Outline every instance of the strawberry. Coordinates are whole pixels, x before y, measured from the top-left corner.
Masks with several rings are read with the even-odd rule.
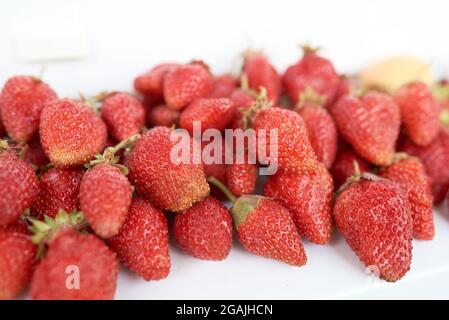
[[[395,99],[401,110],[401,119],[408,135],[415,144],[423,146],[427,145],[438,135],[439,127],[439,121],[440,107],[438,103],[434,98],[429,88],[424,83],[414,82],[398,90],[395,95]]]
[[[325,99],[324,105],[328,107],[334,102],[338,89],[340,83],[340,79],[334,68],[333,64],[329,60],[322,57],[317,54],[317,50],[312,49],[308,47],[304,47],[304,53],[302,59],[297,63],[287,68],[284,74],[283,81],[284,87],[290,99],[294,104],[298,103],[300,94],[308,88],[312,89]]]
[[[30,165],[19,159],[12,151],[0,151],[0,188],[1,192],[0,203],[0,226],[4,226],[13,222],[20,216],[21,216],[25,209],[30,208],[37,199],[39,190],[37,178],[35,173]]]
[[[397,154],[395,157],[395,162],[389,166],[381,169],[380,176],[395,182],[400,186],[406,194],[411,208],[411,213],[413,224],[413,234],[415,238],[423,240],[432,240],[434,236],[433,210],[432,206],[433,202],[429,179],[426,174],[424,166],[418,158],[410,157],[405,154]]]
[[[202,153],[212,160],[215,160],[215,150],[221,150],[221,161],[205,161],[205,157],[201,158],[206,178],[207,177],[214,177],[224,184],[227,184],[226,170],[225,157],[226,148],[225,139],[221,139],[220,141],[216,142],[215,140],[209,141],[202,141],[201,148],[202,146]],[[210,189],[210,194],[219,199],[222,200],[224,197],[223,193],[217,188],[211,184]],[[217,147],[216,143],[220,143]]]
[[[1,110],[0,112],[0,139],[4,137],[5,135],[6,137],[6,133],[1,117]]]
[[[281,91],[281,78],[274,67],[269,61],[266,56],[259,52],[250,51],[243,53],[244,59],[242,73],[247,77],[249,86],[252,89],[258,91],[261,87],[266,88],[268,100],[274,104],[277,104]]]
[[[170,109],[165,105],[159,105],[150,109],[147,116],[147,123],[151,126],[165,126],[170,127],[174,125],[177,126],[179,121],[180,115],[179,110]]]
[[[134,148],[125,161],[125,165],[129,168],[129,179],[136,188],[137,193],[143,197],[147,198],[162,209],[177,212],[185,211],[195,203],[201,200],[209,194],[209,187],[205,177],[203,166],[200,164],[194,164],[191,157],[189,163],[177,163],[173,162],[170,156],[173,147],[184,142],[171,140],[172,129],[164,127],[155,127],[144,134],[136,143]]]
[[[47,253],[40,263],[37,266],[32,278],[31,285],[31,297],[35,300],[106,300],[113,299],[116,290],[118,270],[118,261],[116,255],[99,239],[93,235],[87,235],[81,234],[72,229],[66,229],[58,232],[49,242]],[[79,287],[76,286],[79,280]],[[73,280],[69,280],[71,275]]]
[[[106,126],[102,120],[96,116],[94,112],[81,102],[68,99],[62,99],[48,105],[42,110],[40,126],[40,136],[42,145],[51,162],[56,166],[79,166],[89,161],[98,153],[103,152],[107,137],[107,131]]]
[[[244,195],[236,199],[224,185],[220,183],[217,179],[209,178],[209,181],[225,193],[233,204],[231,212],[238,239],[245,249],[254,254],[264,257],[274,259],[296,266],[301,266],[305,264],[307,260],[303,245],[290,213],[286,208],[279,203],[269,198],[256,195]]]
[[[139,137],[141,136],[137,134],[122,141],[114,147],[108,147],[102,155],[97,155],[96,159],[85,165],[88,169],[82,179],[80,186],[80,205],[87,221],[95,232],[95,233],[103,238],[110,238],[117,235],[127,216],[132,197],[132,187],[126,176],[129,170],[118,162],[122,159],[117,155],[122,149],[131,148]]]
[[[226,207],[219,201],[214,198],[209,196],[196,204],[186,211],[175,216],[173,228],[174,238],[178,246],[192,256],[196,258],[207,260],[222,260],[226,258],[231,248],[233,231],[232,219]]]
[[[346,182],[346,180],[354,175],[354,161],[356,161],[361,173],[367,172],[371,172],[370,164],[358,155],[353,149],[349,147],[345,147],[340,149],[337,155],[331,170],[332,175],[336,189]]]
[[[402,278],[410,268],[412,253],[412,222],[410,206],[407,197],[396,183],[367,173],[361,175],[356,169],[356,175],[341,188],[333,209],[333,215],[338,228],[351,248],[367,267],[375,267],[379,274],[380,278],[393,282]]]
[[[373,164],[382,165],[388,165],[392,162],[400,127],[400,112],[398,107],[394,100],[389,96],[385,94],[373,91],[369,91],[361,97],[349,95],[342,97],[331,110],[340,133],[346,141],[350,143],[359,154]]]
[[[45,105],[56,100],[58,95],[46,84],[40,80],[33,77],[25,76],[17,76],[11,78],[6,82],[0,95],[0,110],[3,123],[9,136],[17,142],[26,142],[32,138],[39,129],[39,121],[41,112]]]
[[[134,80],[134,86],[135,90],[142,94],[146,98],[158,103],[163,101],[163,82],[166,74],[180,65],[173,63],[164,63],[156,66],[150,70],[146,73],[139,76]]]
[[[220,131],[224,130],[227,126],[232,117],[234,109],[232,101],[226,98],[205,98],[194,100],[181,114],[179,122],[180,127],[188,131],[192,136],[194,122],[200,122],[201,126],[201,133],[208,129],[216,129]]]
[[[81,168],[50,168],[49,170],[41,175],[39,182],[39,195],[33,209],[37,216],[45,215],[54,218],[61,208],[67,212],[80,211],[79,194],[80,185],[84,172]]]
[[[242,89],[237,89],[231,94],[230,98],[233,103],[234,107],[234,111],[229,127],[233,129],[243,128],[243,113],[242,111],[251,107],[255,101],[254,97],[249,91]]]
[[[45,167],[50,161],[44,151],[40,142],[40,138],[39,135],[37,135],[28,141],[26,148],[24,151],[23,160],[28,163],[34,166],[39,167]]]
[[[212,89],[208,97],[211,98],[229,98],[233,91],[236,89],[237,85],[236,81],[232,75],[228,74],[224,74],[222,75],[217,77],[213,79],[213,82]]]
[[[339,84],[337,88],[336,95],[334,102],[338,101],[339,99],[340,98],[348,94],[350,94],[351,90],[351,86],[350,79],[349,79],[344,75],[343,74],[340,78]]]
[[[142,199],[133,199],[129,211],[127,218],[118,235],[110,239],[108,242],[111,247],[118,255],[120,259],[127,267],[147,281],[152,280],[158,280],[167,277],[170,270],[170,260],[168,248],[168,227],[166,219],[162,211],[154,206],[149,201]]]
[[[20,233],[5,229],[0,228],[0,300],[11,299],[15,298],[18,295],[29,285],[33,271],[37,251],[37,247],[31,242],[25,234]]]
[[[307,90],[303,92],[303,96],[296,109],[306,124],[307,130],[312,147],[319,161],[325,165],[325,167],[329,169],[332,165],[336,155],[337,149],[337,129],[334,121],[326,109],[321,106],[322,100],[317,101],[318,96]]]
[[[317,244],[325,244],[330,240],[332,232],[332,215],[331,217],[333,190],[333,183],[332,178],[327,169],[320,163],[315,171],[307,172],[296,172],[280,171],[276,174],[270,177],[264,189],[264,194],[268,197],[278,200],[291,212],[296,225],[301,235],[310,241]]]
[[[163,89],[165,101],[168,107],[177,110],[182,109],[190,104],[194,99],[208,96],[212,88],[212,78],[207,68],[200,64],[189,64],[177,67],[167,73],[164,80]]]
[[[265,148],[265,154],[258,154],[260,163],[266,164],[270,162],[276,161],[276,159],[269,159],[272,157],[270,149],[276,146],[276,145],[271,146],[271,130],[277,130],[277,156],[278,167],[282,169],[296,169],[301,168],[305,170],[314,168],[317,163],[317,159],[309,140],[306,125],[300,116],[295,111],[279,108],[270,108],[257,112],[252,123],[252,127],[256,132],[258,148]]]
[[[445,129],[441,129],[438,135],[428,146],[418,146],[416,145],[408,139],[401,143],[399,150],[400,150],[414,156],[418,157],[424,165],[428,176],[430,180],[433,197],[435,203],[440,203],[444,198],[449,188],[449,133],[447,133]]]
[[[109,134],[117,141],[121,141],[131,136],[140,132],[145,123],[145,110],[143,105],[137,98],[125,93],[111,93],[105,98],[101,108],[101,116],[107,126]]]
[[[248,160],[243,163],[234,163],[226,165],[226,179],[227,185],[229,189],[234,195],[238,196],[251,194],[255,190],[258,173],[258,168],[257,164],[248,163]]]

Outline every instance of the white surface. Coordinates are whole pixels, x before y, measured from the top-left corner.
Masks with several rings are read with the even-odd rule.
[[[440,0],[415,1],[411,0],[349,1],[243,1],[239,0],[223,1],[69,1],[47,0],[33,1],[0,1],[0,85],[10,76],[18,74],[38,74],[43,64],[46,68],[44,80],[53,86],[61,96],[76,96],[80,91],[87,95],[104,90],[130,90],[134,76],[162,61],[185,61],[201,58],[208,62],[217,73],[238,69],[238,54],[247,47],[262,48],[280,70],[299,59],[298,45],[306,42],[324,47],[322,53],[333,60],[339,72],[350,73],[377,59],[403,53],[413,54],[432,64],[436,75],[449,75],[449,47],[446,42],[448,1]],[[449,219],[437,215],[437,238],[431,242],[415,242],[412,271],[402,280],[394,284],[378,282],[364,273],[364,268],[350,251],[342,238],[336,235],[331,244],[325,247],[305,244],[309,260],[307,266],[300,269],[251,255],[243,251],[236,242],[228,259],[223,262],[205,262],[191,258],[172,246],[172,268],[169,278],[163,281],[146,283],[128,272],[121,272],[117,295],[118,299],[133,298],[275,298],[449,298]],[[76,25],[75,32],[87,32],[89,55],[85,60],[39,64],[22,63],[17,50],[17,37],[35,30],[67,30]]]

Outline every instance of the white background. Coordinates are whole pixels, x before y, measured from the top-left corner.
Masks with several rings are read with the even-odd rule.
[[[352,73],[369,63],[383,57],[405,53],[412,54],[432,64],[436,76],[449,75],[449,46],[447,42],[449,2],[445,1],[253,1],[60,1],[0,1],[0,84],[14,74],[38,74],[42,64],[46,67],[44,80],[52,85],[60,95],[92,94],[105,89],[130,90],[133,77],[161,61],[187,61],[200,58],[208,62],[216,73],[238,70],[239,53],[246,48],[262,49],[280,70],[297,60],[300,54],[297,46],[305,42],[324,47],[322,53],[333,60],[339,72]],[[378,283],[364,273],[364,269],[340,237],[336,236],[330,245],[324,247],[305,244],[309,259],[308,265],[300,269],[250,255],[236,244],[226,262],[206,262],[190,258],[172,246],[172,272],[167,280],[146,283],[126,271],[121,274],[117,298],[377,298],[449,298],[449,219],[437,213],[437,237],[432,243],[416,242],[412,270],[405,278],[396,284]],[[45,32],[71,32],[85,37],[90,52],[84,60],[31,63],[20,61],[17,50],[17,39],[19,35]]]

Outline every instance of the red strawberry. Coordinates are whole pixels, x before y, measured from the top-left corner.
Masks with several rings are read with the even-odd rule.
[[[233,204],[231,211],[238,239],[245,249],[254,254],[261,256],[278,260],[296,266],[301,266],[305,264],[307,260],[303,245],[290,213],[287,209],[277,202],[269,198],[256,195],[245,195],[236,199],[225,186],[215,179],[211,178],[208,180],[221,189],[229,198]]]
[[[46,106],[43,110],[41,115],[40,130],[41,143],[47,155],[55,166],[79,166],[89,161],[98,153],[103,152],[107,137],[107,130],[103,121],[91,110],[81,102],[68,99],[62,99]]]
[[[31,286],[31,298],[37,300],[104,300],[113,299],[116,290],[118,270],[118,262],[115,254],[99,239],[93,235],[87,235],[81,234],[72,229],[68,229],[59,232],[53,237],[49,243],[47,252],[44,258],[37,266],[32,279]],[[74,279],[71,281],[70,276]]]
[[[146,73],[137,77],[134,81],[135,90],[142,94],[144,96],[156,102],[161,102],[163,99],[163,82],[165,77],[167,73],[175,68],[180,65],[173,63],[164,63],[156,66]]]
[[[205,161],[206,157],[202,157],[203,166],[206,177],[214,177],[224,184],[227,185],[225,157],[227,155],[225,154],[226,150],[225,139],[222,139],[217,142],[215,140],[209,141],[211,142],[202,141],[202,154],[206,154],[209,160],[209,158],[213,161]],[[212,185],[210,189],[210,194],[217,198],[221,200],[224,198],[223,193],[219,189]],[[221,161],[215,161],[215,150],[221,150]]]
[[[179,123],[180,127],[188,131],[192,136],[193,132],[194,122],[199,122],[201,125],[201,133],[208,129],[216,129],[220,131],[224,130],[227,126],[232,117],[234,109],[232,101],[226,98],[204,98],[194,100],[181,114]]]
[[[0,228],[0,300],[13,299],[25,289],[29,284],[32,275],[36,257],[37,247],[30,241],[26,235],[10,230]]]
[[[61,208],[67,212],[80,211],[79,192],[80,185],[84,172],[81,168],[50,168],[47,172],[43,173],[39,181],[39,195],[37,200],[33,209],[38,216],[45,215],[54,218]]]
[[[188,64],[172,69],[165,77],[163,87],[165,101],[168,107],[178,110],[184,108],[197,98],[200,98],[208,96],[212,88],[212,78],[208,70],[202,64]]]
[[[209,98],[229,98],[233,91],[236,89],[237,85],[236,81],[232,75],[228,74],[224,74],[213,79],[213,84],[212,89],[209,95]]]
[[[400,89],[396,92],[395,99],[401,110],[401,119],[408,135],[415,144],[423,146],[427,145],[437,136],[439,129],[439,121],[440,107],[438,103],[434,98],[429,88],[424,83],[414,82]]]
[[[8,151],[0,152],[0,188],[1,192],[0,201],[0,226],[4,226],[13,222],[20,216],[21,216],[25,209],[32,207],[31,206],[37,199],[39,190],[36,175],[31,166],[21,160],[12,152]]]
[[[231,94],[230,98],[233,103],[234,107],[234,112],[229,127],[233,129],[242,128],[244,127],[244,124],[242,123],[243,115],[242,111],[249,108],[255,101],[255,100],[248,90],[241,89],[237,89]]]
[[[222,260],[226,258],[231,248],[233,231],[232,219],[226,207],[219,201],[212,197],[208,197],[197,203],[186,211],[175,216],[173,229],[175,241],[178,246],[192,256],[200,259],[211,260]]]
[[[339,84],[337,88],[336,95],[334,102],[338,101],[338,99],[348,94],[350,94],[351,88],[350,80],[345,76],[343,74],[340,78]]]
[[[295,111],[279,108],[272,108],[259,111],[256,115],[252,123],[252,127],[256,132],[258,148],[265,148],[266,155],[262,154],[258,154],[260,162],[264,164],[275,161],[276,159],[269,159],[272,157],[270,149],[276,146],[270,144],[271,136],[271,130],[277,130],[277,161],[279,168],[284,169],[290,168],[295,169],[301,168],[305,170],[316,168],[317,159],[309,140],[306,125],[300,116]],[[264,132],[265,139],[262,134]]]
[[[177,212],[185,211],[195,203],[201,200],[209,194],[209,187],[205,177],[205,173],[201,164],[193,164],[192,157],[190,159],[190,163],[174,163],[170,156],[172,149],[181,141],[171,141],[172,130],[165,127],[155,127],[144,134],[137,142],[133,150],[126,159],[125,163],[129,169],[129,179],[135,186],[138,194],[149,199],[162,209]]]
[[[324,105],[327,107],[331,105],[335,100],[338,89],[340,83],[340,79],[334,68],[334,67],[330,61],[318,55],[315,50],[305,47],[304,50],[304,54],[301,60],[287,69],[283,77],[283,81],[284,87],[291,101],[295,104],[297,104],[301,93],[309,87],[326,99]]]
[[[17,76],[11,78],[6,82],[0,95],[0,110],[3,123],[9,136],[13,139],[19,142],[26,142],[32,138],[38,130],[41,112],[45,105],[57,99],[56,93],[47,85],[40,80],[29,76]]]
[[[331,110],[339,130],[344,139],[349,142],[360,155],[372,163],[379,165],[387,165],[392,162],[400,127],[400,112],[398,107],[394,100],[389,96],[378,92],[371,91],[360,97],[348,95],[340,99],[337,103]]]
[[[310,97],[305,96],[299,104],[297,108],[298,112],[306,124],[307,130],[311,144],[319,161],[325,165],[325,167],[329,169],[332,165],[336,155],[337,149],[337,129],[334,121],[326,109],[320,106],[320,102],[309,101]]]
[[[354,161],[356,161],[358,165],[361,172],[362,173],[371,171],[370,164],[360,157],[355,151],[349,147],[347,148],[340,149],[335,160],[331,170],[332,175],[336,188],[337,188],[347,181],[346,180],[354,175]]]
[[[167,277],[170,270],[170,260],[168,248],[168,227],[166,219],[162,211],[152,205],[149,201],[142,199],[133,199],[129,211],[127,218],[118,235],[109,240],[110,247],[118,254],[121,261],[130,269],[146,280],[158,280]]]
[[[402,143],[399,149],[411,155],[418,157],[424,165],[428,176],[430,180],[434,202],[437,203],[441,202],[444,198],[449,188],[449,134],[444,129],[440,129],[438,136],[427,146],[417,146],[407,139]]]
[[[148,113],[147,119],[147,123],[151,126],[165,126],[170,127],[174,125],[178,125],[180,114],[179,110],[170,109],[165,105],[159,105],[150,109]]]
[[[394,163],[380,170],[380,176],[395,182],[400,185],[406,194],[411,208],[411,214],[413,222],[413,234],[415,238],[425,240],[432,240],[434,236],[433,209],[433,198],[431,192],[429,180],[425,172],[425,168],[418,158],[408,157],[406,155],[398,154]]]
[[[121,141],[131,136],[140,132],[145,123],[145,109],[141,102],[136,98],[128,94],[122,93],[114,93],[108,95],[104,100],[101,109],[101,116],[105,123],[111,136],[118,141]]]
[[[4,137],[5,135],[6,137],[6,133],[1,117],[1,111],[0,113],[0,139]]]
[[[262,87],[266,89],[268,100],[274,104],[277,104],[281,91],[281,78],[274,67],[262,53],[256,52],[246,52],[244,55],[244,62],[242,72],[248,79],[248,83],[250,88],[257,91]]]
[[[258,168],[257,164],[248,163],[248,160],[243,163],[234,163],[226,165],[226,177],[227,185],[230,191],[236,196],[247,195],[253,193],[255,188],[258,174]]]
[[[406,196],[397,184],[389,180],[380,178],[369,174],[361,175],[357,173],[340,192],[337,197],[333,212],[337,227],[343,235],[349,245],[363,263],[368,267],[375,267],[379,274],[380,278],[393,282],[402,278],[410,268],[412,253],[412,223],[410,205]]]
[[[43,167],[47,165],[50,161],[44,151],[40,142],[40,138],[39,135],[37,135],[31,139],[28,143],[25,150],[24,151],[23,160],[28,163],[35,166],[39,167]]]
[[[104,238],[110,238],[118,233],[126,218],[131,201],[132,195],[131,185],[126,177],[120,170],[120,169],[109,164],[100,164],[95,166],[83,176],[80,187],[80,202],[81,208],[87,220],[96,234]]]
[[[309,172],[295,172],[281,171],[269,178],[264,190],[265,195],[280,201],[291,213],[301,235],[313,243],[324,244],[330,240],[332,233],[332,219],[331,214],[333,198],[333,183],[331,175],[323,165],[319,164],[316,170]]]

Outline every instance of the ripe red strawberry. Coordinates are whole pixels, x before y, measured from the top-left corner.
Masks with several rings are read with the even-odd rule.
[[[256,195],[244,195],[238,198],[234,197],[225,186],[215,179],[211,178],[208,180],[218,187],[226,194],[233,204],[231,211],[238,239],[245,249],[254,254],[261,256],[278,260],[296,266],[301,266],[305,264],[307,259],[301,240],[289,211],[279,203],[269,198]]]
[[[62,99],[48,105],[42,110],[40,126],[40,136],[42,145],[51,162],[56,166],[77,166],[82,165],[90,160],[97,154],[103,152],[107,137],[107,131],[106,126],[102,120],[91,110],[81,102],[68,99]]]
[[[227,126],[232,117],[234,111],[234,107],[231,100],[224,98],[205,98],[194,100],[181,114],[179,123],[180,127],[188,131],[192,136],[193,132],[194,122],[200,122],[201,126],[201,133],[208,129],[216,129],[220,131],[224,130]]]
[[[236,196],[247,195],[253,193],[255,188],[258,175],[258,168],[257,164],[248,163],[248,160],[243,163],[234,163],[226,165],[226,179],[227,185],[230,191]]]
[[[379,273],[380,278],[393,282],[402,278],[410,268],[412,253],[412,223],[410,205],[406,196],[397,184],[389,180],[380,178],[366,173],[362,177],[357,173],[337,197],[333,212],[337,227],[343,235],[349,245],[363,263],[368,267],[374,267]]]
[[[136,98],[128,94],[122,93],[112,93],[105,98],[101,108],[101,116],[107,126],[109,134],[117,141],[121,141],[131,136],[140,132],[145,123],[145,109],[141,102]]]
[[[398,90],[395,95],[395,99],[401,110],[401,119],[407,134],[415,144],[423,146],[427,145],[437,136],[439,129],[439,121],[440,107],[438,103],[434,98],[429,88],[424,83],[414,82]]]
[[[81,208],[87,220],[95,233],[104,238],[109,238],[117,235],[126,218],[131,201],[132,195],[131,185],[126,177],[120,169],[110,164],[99,164],[90,169],[83,177],[81,182],[79,195]]]
[[[415,238],[423,240],[432,240],[434,236],[433,207],[433,198],[431,192],[429,179],[426,174],[424,166],[418,158],[408,157],[406,155],[398,154],[394,163],[387,167],[381,169],[380,176],[395,182],[401,187],[406,194],[411,208],[411,213],[413,224],[413,234]]]
[[[444,198],[449,188],[449,135],[444,129],[440,129],[438,136],[427,146],[417,146],[407,138],[401,145],[399,149],[411,155],[418,157],[424,165],[428,176],[430,180],[434,202],[437,203],[441,202]]]
[[[378,92],[370,91],[361,97],[357,97],[349,95],[342,97],[331,110],[332,114],[340,132],[344,139],[352,145],[357,153],[372,163],[379,165],[387,165],[392,162],[400,127],[400,113],[399,108],[393,99],[389,96]]]
[[[269,61],[266,56],[259,52],[254,52],[251,51],[244,53],[244,62],[242,72],[248,79],[248,83],[250,88],[257,91],[262,87],[266,89],[268,100],[274,104],[277,104],[281,91],[281,78],[274,67]]]
[[[165,101],[168,107],[178,110],[184,108],[197,98],[200,98],[208,96],[212,88],[212,78],[208,70],[201,64],[196,63],[194,64],[189,64],[177,67],[166,74],[164,81],[163,88]]]
[[[297,169],[301,168],[304,170],[313,169],[318,162],[316,156],[310,143],[305,123],[297,113],[291,110],[276,108],[271,108],[260,111],[256,114],[252,123],[252,127],[256,132],[258,148],[265,148],[266,154],[258,154],[260,163],[266,164],[270,162],[271,153],[270,149],[274,147],[270,143],[272,129],[277,130],[277,160],[279,169]],[[276,159],[271,159],[271,162],[276,161]],[[265,140],[262,134],[265,133]]]
[[[177,245],[193,257],[206,260],[222,260],[226,258],[231,248],[233,232],[232,219],[230,214],[224,205],[219,201],[214,198],[209,196],[196,204],[186,211],[175,216],[173,228],[174,236]]]
[[[137,77],[134,81],[135,90],[147,98],[153,101],[158,103],[163,101],[163,82],[165,77],[167,73],[175,68],[180,65],[173,63],[164,63],[156,66],[146,73]]]
[[[332,178],[327,169],[320,163],[315,171],[307,172],[295,172],[281,171],[269,178],[264,190],[265,195],[280,201],[292,214],[293,218],[301,236],[316,244],[325,244],[330,240],[332,233],[332,218],[331,213],[333,201],[333,183]]]
[[[249,91],[242,89],[237,89],[231,94],[230,98],[233,103],[234,107],[234,111],[229,127],[232,129],[242,128],[243,130],[243,125],[242,121],[243,115],[242,110],[249,108],[255,101],[254,97],[250,93]]]
[[[333,165],[331,171],[335,186],[337,188],[347,181],[347,179],[351,177],[355,174],[354,169],[354,161],[356,161],[359,167],[361,173],[367,172],[371,172],[370,164],[360,157],[354,150],[349,147],[345,147],[340,149],[337,155]]]
[[[319,161],[324,164],[326,168],[330,169],[336,157],[337,147],[337,129],[334,121],[326,109],[322,107],[316,102],[308,101],[309,98],[304,97],[304,100],[297,107],[298,112],[306,124],[307,130],[311,144]]]
[[[340,98],[348,94],[350,94],[351,88],[350,80],[344,75],[343,74],[340,78],[339,84],[337,88],[336,95],[334,102],[337,102],[339,98]]]
[[[229,98],[233,91],[236,89],[237,85],[236,81],[232,75],[228,74],[224,74],[222,75],[217,77],[213,79],[213,84],[212,89],[208,97],[211,98]]]
[[[0,152],[0,188],[1,192],[0,201],[0,226],[4,226],[13,222],[20,216],[21,216],[25,209],[30,208],[37,198],[39,190],[36,175],[31,166],[17,157],[13,152],[8,151]]]
[[[209,194],[209,187],[207,182],[202,164],[194,164],[191,156],[190,163],[177,163],[173,162],[170,156],[172,149],[179,144],[184,147],[181,141],[171,141],[170,137],[172,133],[171,129],[164,127],[155,127],[144,134],[136,143],[134,148],[126,159],[125,164],[129,169],[129,178],[131,182],[136,188],[138,194],[150,200],[162,209],[177,212],[185,211],[195,203],[201,200]],[[187,148],[191,147],[191,140],[190,143]]]
[[[227,185],[226,171],[225,156],[226,148],[225,139],[222,139],[217,142],[214,140],[210,141],[202,141],[201,145],[202,147],[202,154],[207,155],[208,160],[210,157],[211,161],[204,161],[207,159],[204,157],[201,158],[206,178],[207,177],[214,177],[224,184]],[[221,200],[225,198],[223,194],[219,189],[212,185],[210,187],[210,194],[217,198]],[[215,150],[221,150],[221,161],[215,161]]]
[[[168,248],[168,227],[166,219],[162,211],[154,206],[149,201],[142,199],[133,199],[129,211],[127,218],[118,235],[112,238],[108,241],[111,247],[118,255],[120,259],[127,267],[147,281],[152,280],[158,280],[167,277],[170,270],[170,260]]]
[[[180,115],[179,110],[170,109],[165,105],[159,105],[150,109],[147,116],[147,123],[151,126],[165,126],[170,127],[174,125],[177,126],[179,121]]]
[[[297,63],[287,68],[284,74],[283,79],[284,88],[290,99],[294,104],[298,103],[300,94],[309,87],[325,98],[324,106],[328,107],[334,102],[340,82],[340,79],[334,68],[333,64],[329,60],[322,57],[317,54],[316,51],[306,47],[302,59]]]
[[[5,229],[0,228],[0,300],[13,299],[19,294],[28,286],[31,279],[36,258],[37,248],[29,239],[25,234],[20,233]]]
[[[32,278],[31,285],[31,298],[37,300],[106,300],[113,299],[116,290],[118,270],[118,261],[116,255],[99,239],[93,235],[87,235],[81,234],[72,229],[67,229],[57,233],[50,241],[48,245],[48,250],[44,258],[37,266]],[[79,282],[79,289],[77,289],[77,275]],[[69,280],[71,275],[73,280]]]
[[[26,142],[32,138],[38,130],[41,112],[45,105],[57,99],[56,93],[47,85],[40,80],[29,76],[17,76],[11,78],[6,82],[0,95],[0,110],[3,123],[9,136],[17,142]]]
[[[50,161],[44,151],[40,142],[40,138],[39,135],[37,135],[34,137],[28,142],[26,147],[24,151],[23,160],[28,163],[37,167],[43,167],[47,165]]]
[[[84,172],[81,168],[50,168],[49,170],[41,175],[39,182],[39,195],[33,209],[36,215],[40,216],[45,215],[54,218],[60,209],[62,209],[67,212],[80,211],[79,192],[80,185]]]

